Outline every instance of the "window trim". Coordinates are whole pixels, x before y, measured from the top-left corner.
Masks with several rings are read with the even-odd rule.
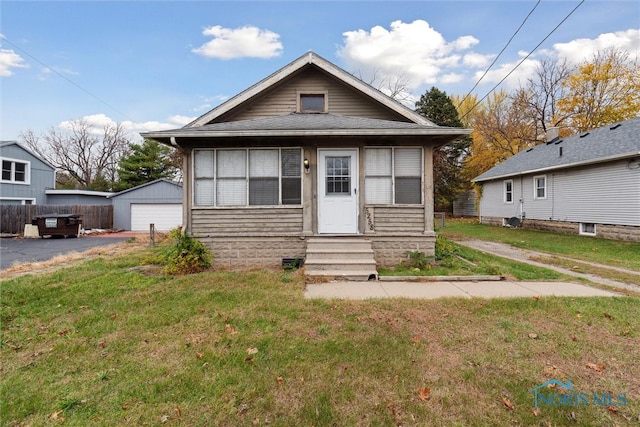
[[[511,179],[509,180],[504,180],[503,183],[503,203],[508,204],[513,204],[514,202],[514,193],[513,180]],[[507,188],[507,184],[511,184],[511,188],[508,192]],[[510,195],[511,199],[512,200],[508,200],[507,195]]]
[[[302,207],[304,202],[303,165],[302,163],[304,155],[302,147],[241,147],[237,148],[199,148],[192,150],[191,156],[192,162],[191,168],[192,174],[191,180],[192,184],[191,195],[191,207],[201,209],[234,209],[293,208]],[[272,205],[254,205],[250,204],[250,191],[249,182],[251,178],[250,165],[250,150],[276,150],[278,153],[278,204]],[[218,169],[217,165],[218,157],[218,151],[228,151],[241,150],[245,152],[246,173],[244,177],[246,188],[245,203],[241,205],[219,205],[217,195]],[[196,180],[197,182],[195,157],[197,151],[212,151],[213,171],[213,177],[202,177],[201,179],[213,180],[213,204],[206,204],[200,205],[196,204]],[[300,154],[300,161],[299,176],[296,177],[283,175],[282,166],[282,150],[298,150]],[[300,204],[282,204],[283,197],[282,193],[283,179],[298,178],[300,181]]]
[[[546,175],[537,175],[533,177],[533,196],[534,200],[542,200],[547,199],[548,189],[548,180]],[[537,180],[541,178],[544,178],[544,196],[538,196],[538,191]]]
[[[31,171],[31,162],[27,160],[17,159],[5,157],[0,157],[0,168],[2,168],[4,161],[11,162],[11,179],[8,180],[2,179],[2,175],[0,172],[0,182],[7,184],[26,185],[30,185]],[[15,181],[15,167],[16,163],[25,164],[25,181]]]
[[[314,114],[326,113],[329,111],[328,104],[328,91],[325,90],[321,91],[309,90],[311,91],[296,91],[297,97],[296,95],[297,102],[296,111],[299,113]],[[305,96],[318,96],[322,94],[323,100],[323,107],[322,111],[316,110],[302,110],[302,98]]]
[[[582,221],[579,225],[579,235],[590,236],[595,237],[597,233],[597,225],[594,223],[584,223]],[[587,226],[593,226],[593,232],[585,231],[585,226],[589,225]]]
[[[368,147],[364,147],[364,170],[363,174],[364,178],[365,198],[365,205],[372,206],[409,206],[413,207],[420,206],[424,206],[425,202],[424,185],[424,147],[420,146],[402,146],[398,147],[390,146],[370,146]],[[420,149],[420,194],[420,202],[415,204],[400,203],[396,203],[396,180],[397,178],[395,169],[395,153],[396,149]],[[373,203],[367,203],[366,198],[367,184],[368,178],[377,177],[379,178],[384,176],[367,175],[366,152],[369,149],[391,149],[391,174],[389,178],[391,179],[391,203],[387,204]],[[401,176],[398,178],[417,178],[415,177],[411,177]]]

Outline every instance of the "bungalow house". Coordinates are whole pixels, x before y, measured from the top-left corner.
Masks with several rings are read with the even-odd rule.
[[[183,153],[183,228],[211,248],[217,265],[237,266],[278,265],[286,259],[306,258],[307,268],[311,268],[317,254],[340,251],[331,262],[317,268],[328,270],[370,251],[375,274],[375,265],[393,265],[405,257],[406,251],[434,252],[432,153],[434,149],[471,132],[463,129],[440,127],[316,54],[309,52],[180,129],[141,133],[145,137],[177,148]]]
[[[640,241],[640,118],[635,118],[565,138],[548,138],[547,142],[520,152],[472,180],[482,187],[482,195],[479,207],[480,222],[490,224],[505,225],[513,218],[512,223],[522,223],[523,227],[623,240]]]
[[[46,188],[55,188],[55,167],[50,164],[21,144],[16,141],[0,141],[0,161],[2,165],[2,171],[0,181],[0,205],[17,205],[40,204],[46,203]]]

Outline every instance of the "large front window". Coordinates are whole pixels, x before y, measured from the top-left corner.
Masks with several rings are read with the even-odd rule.
[[[301,149],[214,149],[194,151],[194,206],[258,206],[297,205],[301,204]]]
[[[421,148],[366,148],[365,153],[365,203],[370,204],[422,204],[422,192],[423,160]]]

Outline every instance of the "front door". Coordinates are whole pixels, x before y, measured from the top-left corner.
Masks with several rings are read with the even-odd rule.
[[[318,167],[318,233],[356,234],[358,230],[358,209],[357,186],[358,179],[357,160],[358,151],[354,149],[342,150],[328,150],[320,149],[318,153],[319,162]]]

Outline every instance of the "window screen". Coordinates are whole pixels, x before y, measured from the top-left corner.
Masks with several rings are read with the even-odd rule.
[[[217,150],[217,189],[216,194],[218,206],[237,206],[246,205],[246,192],[247,188],[246,175],[246,150]]]

